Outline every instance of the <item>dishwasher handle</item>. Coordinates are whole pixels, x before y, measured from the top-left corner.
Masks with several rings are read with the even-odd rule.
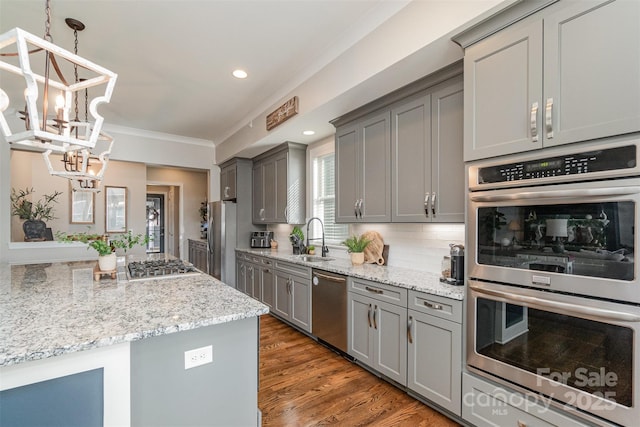
[[[313,274],[314,278],[316,277],[321,279],[325,279],[331,281],[339,283],[346,283],[346,277],[329,275],[324,274],[320,273],[314,271]],[[314,283],[315,285],[315,280]]]

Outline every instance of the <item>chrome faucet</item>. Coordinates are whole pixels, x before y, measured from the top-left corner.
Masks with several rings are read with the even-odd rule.
[[[312,240],[318,240],[318,238],[310,239],[309,238],[309,227],[311,223],[313,220],[317,220],[320,222],[322,231],[322,246],[321,253],[322,257],[326,257],[329,251],[328,247],[325,244],[325,236],[324,227],[323,223],[321,219],[317,217],[314,217],[310,218],[307,224],[306,237],[307,235],[306,246],[308,249],[309,245],[309,241]]]

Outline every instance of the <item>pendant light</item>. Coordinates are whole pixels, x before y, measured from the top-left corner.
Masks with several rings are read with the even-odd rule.
[[[50,175],[66,178],[71,181],[73,191],[83,191],[100,192],[100,184],[107,166],[109,155],[113,146],[113,138],[101,131],[96,144],[93,148],[77,148],[66,151],[62,154],[60,169],[56,171],[51,160],[52,150],[50,149],[42,153]],[[84,122],[79,119],[79,92],[75,92],[73,101],[74,107],[74,116],[68,123],[71,135],[77,138],[86,138],[86,130],[90,128],[88,117],[88,90],[84,89]],[[78,55],[78,31],[85,30],[85,25],[80,21],[73,18],[66,18],[65,21],[70,28],[74,30],[74,54]],[[78,76],[78,64],[74,64],[74,81],[77,83],[83,80]]]
[[[45,5],[46,20],[44,38],[40,38],[19,28],[12,29],[0,36],[0,71],[24,77],[25,109],[19,113],[24,121],[24,130],[12,124],[17,120],[8,120],[10,100],[8,94],[0,86],[0,130],[10,144],[26,146],[33,150],[63,153],[84,148],[94,148],[99,138],[104,119],[97,111],[100,104],[109,102],[117,79],[117,74],[54,44],[50,33],[51,17],[50,0],[46,0]],[[91,121],[83,126],[82,132],[72,133],[69,118],[70,107],[75,96],[90,88],[96,93],[100,90],[100,94],[92,98],[88,104]],[[68,82],[64,76],[60,64],[70,63],[87,71],[91,76],[85,80]],[[45,52],[44,69],[42,74],[36,73],[32,67],[31,58],[37,52]],[[0,73],[0,82],[11,81]],[[6,51],[11,45],[15,49],[15,53]],[[55,104],[49,105],[52,98],[55,98]],[[60,58],[66,62],[59,62]]]

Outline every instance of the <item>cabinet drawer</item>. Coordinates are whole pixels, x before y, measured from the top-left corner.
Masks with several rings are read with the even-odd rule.
[[[403,288],[382,284],[377,282],[350,277],[349,280],[349,290],[360,294],[375,298],[382,301],[386,301],[403,307],[407,307],[407,290]]]
[[[444,319],[458,323],[462,323],[462,301],[455,300],[430,294],[413,291],[409,291],[408,304],[408,308]]]
[[[300,276],[306,278],[311,278],[311,268],[293,263],[276,260],[275,263],[275,267],[280,271]]]
[[[243,252],[236,252],[236,259],[239,260],[243,260],[241,261],[248,260],[248,254],[247,254]]]
[[[534,402],[532,398],[528,399],[520,394],[511,392],[504,388],[496,386],[489,382],[465,373],[463,377],[463,393],[464,399],[463,410],[463,419],[480,427],[518,427],[525,426],[548,427],[558,426],[565,427],[577,427],[585,425],[555,410]]]
[[[273,260],[269,258],[262,258],[261,261],[261,265],[263,265],[265,267],[272,267],[273,265]]]
[[[248,258],[249,261],[258,264],[260,264],[262,260],[262,257],[257,256],[253,255],[249,255]]]

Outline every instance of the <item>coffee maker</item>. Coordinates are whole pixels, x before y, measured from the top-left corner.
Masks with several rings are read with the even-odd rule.
[[[457,286],[461,286],[464,285],[464,246],[461,244],[450,243],[450,255],[445,257],[443,261],[443,275],[440,279],[441,282]]]

